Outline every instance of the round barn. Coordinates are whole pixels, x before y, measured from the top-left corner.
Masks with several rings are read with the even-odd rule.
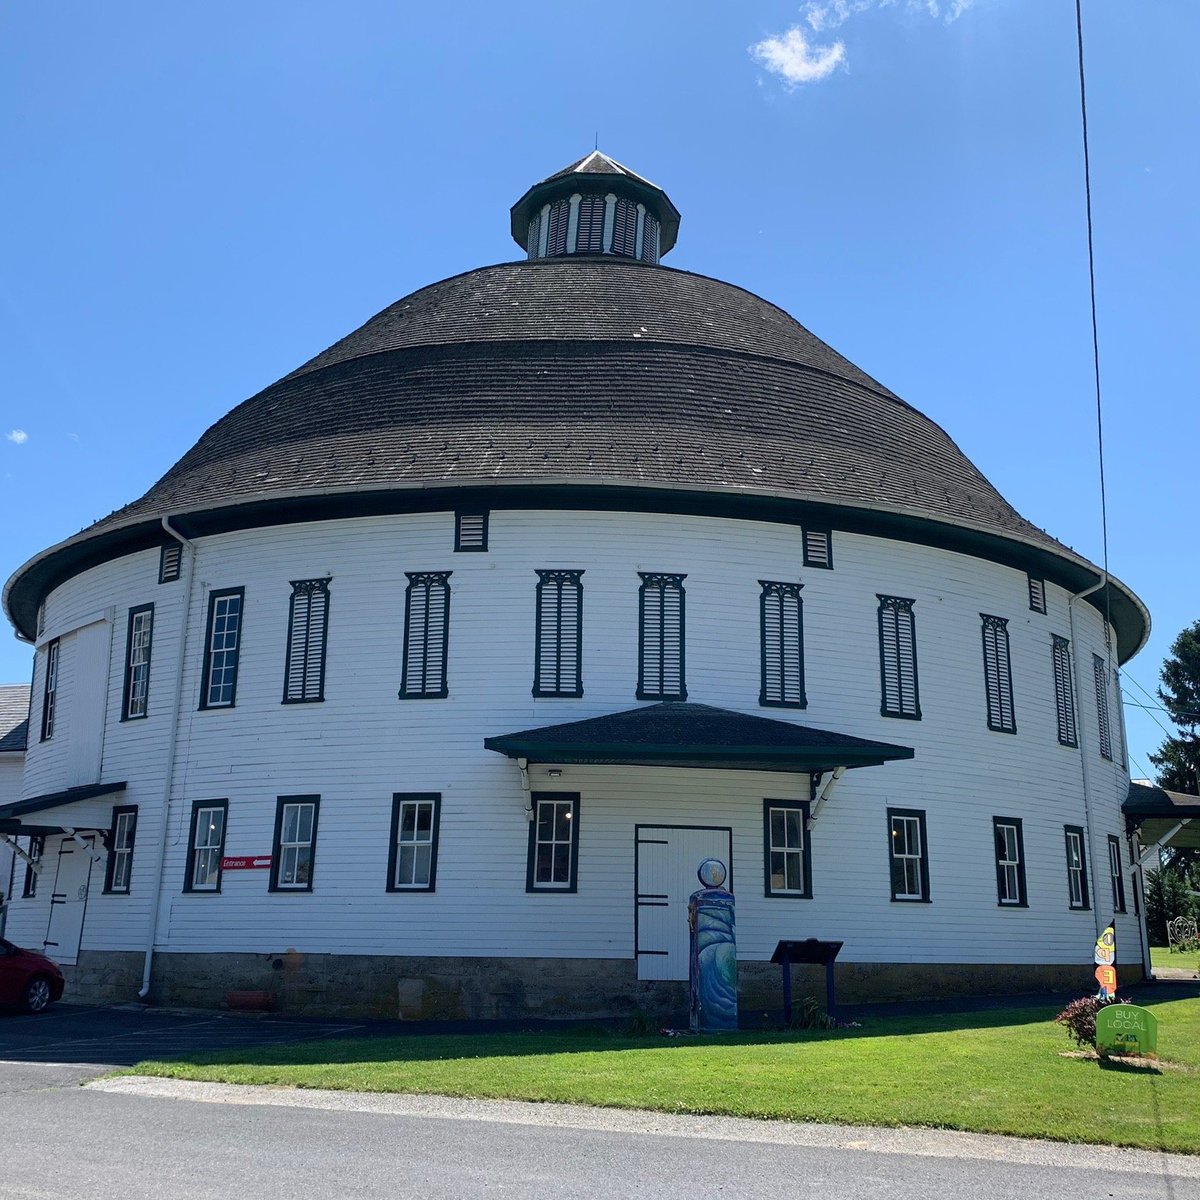
[[[0,806],[0,833],[21,849],[5,935],[68,964],[72,996],[219,1006],[231,990],[268,991],[282,1010],[435,1017],[560,1016],[682,1008],[687,975],[686,901],[702,858],[725,860],[735,896],[742,1006],[778,1007],[780,980],[770,958],[780,939],[837,939],[839,1000],[881,999],[1086,985],[1095,933],[1115,914],[1123,980],[1142,973],[1137,879],[1120,809],[1129,787],[1116,667],[1144,644],[1149,616],[1135,594],[1018,514],[940,428],[770,303],[734,285],[663,266],[681,219],[664,190],[598,151],[530,188],[510,212],[524,260],[474,270],[412,293],[222,418],[142,498],[27,562],[8,582],[3,603],[18,632],[38,647],[22,798]]]

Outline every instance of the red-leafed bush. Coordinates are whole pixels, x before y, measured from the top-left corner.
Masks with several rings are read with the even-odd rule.
[[[1093,996],[1088,996],[1073,1001],[1055,1018],[1055,1022],[1065,1026],[1068,1034],[1081,1047],[1086,1045],[1096,1049],[1096,1015],[1101,1008],[1113,1003],[1130,1004],[1129,998],[1118,998],[1106,1000]]]

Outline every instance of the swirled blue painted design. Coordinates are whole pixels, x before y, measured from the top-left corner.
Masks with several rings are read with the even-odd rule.
[[[734,897],[723,889],[713,888],[700,890],[692,895],[689,906],[691,917],[691,1027],[701,1031],[734,1030],[738,1028],[736,941]]]

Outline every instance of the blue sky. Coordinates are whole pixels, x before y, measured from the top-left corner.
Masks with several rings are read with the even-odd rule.
[[[1021,513],[1095,560],[1100,543],[1073,0],[792,0],[656,2],[627,6],[281,2],[100,5],[74,2],[6,6],[0,14],[0,214],[6,234],[0,265],[0,573],[137,496],[220,415],[412,289],[462,270],[519,256],[507,233],[507,207],[530,185],[594,144],[665,186],[684,216],[678,245],[666,262],[738,283],[773,301],[944,426]],[[1200,613],[1193,498],[1200,455],[1194,369],[1200,173],[1199,5],[1192,0],[1084,0],[1109,491],[1111,567],[1149,603],[1156,632],[1127,674],[1152,692],[1170,640]],[[1162,737],[1163,713],[1129,709],[1135,776]],[[29,648],[1,638],[0,681],[28,679]]]

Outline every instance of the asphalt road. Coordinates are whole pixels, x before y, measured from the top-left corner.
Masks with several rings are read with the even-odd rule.
[[[1002,1199],[1035,1195],[1051,1200],[1106,1197],[1200,1200],[1200,1159],[919,1130],[872,1130],[638,1113],[560,1106],[259,1089],[121,1079],[78,1086],[112,1064],[186,1048],[302,1039],[344,1035],[353,1025],[185,1014],[63,1010],[35,1019],[0,1016],[0,1092],[0,1198],[161,1199],[338,1197],[555,1197],[740,1198],[819,1197],[824,1200]]]

